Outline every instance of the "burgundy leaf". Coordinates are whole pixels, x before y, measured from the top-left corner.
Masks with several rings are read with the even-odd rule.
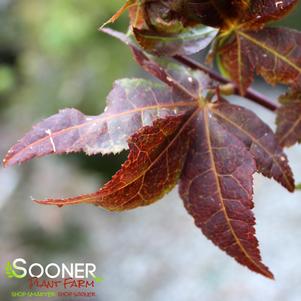
[[[279,144],[274,134],[268,125],[267,125],[251,111],[240,106],[232,105],[224,102],[213,105],[212,107],[212,111],[215,117],[220,121],[224,128],[231,132],[243,142],[252,154],[257,164],[257,168],[263,175],[274,179],[280,183],[290,191],[294,191],[295,187],[294,181],[291,169],[289,167],[287,158]]]
[[[291,146],[301,141],[301,97],[300,92],[294,91],[286,94],[281,97],[280,96],[280,100],[283,105],[277,110],[277,130],[276,134],[280,144],[287,147]]]
[[[183,4],[183,11],[185,15],[191,18],[198,20],[203,24],[207,25],[221,28],[225,28],[229,27],[238,19],[244,16],[245,11],[249,8],[249,0],[191,0],[182,0]]]
[[[217,34],[217,29],[201,25],[196,27],[188,28],[183,29],[181,32],[174,34],[160,34],[149,30],[145,30],[133,29],[134,36],[143,49],[150,52],[160,56],[188,55],[191,55],[200,51],[206,48],[214,39]]]
[[[274,21],[278,20],[282,18],[290,12],[298,2],[298,0],[250,0],[250,8],[248,12],[247,16],[244,16],[245,22],[244,27],[250,29],[251,27],[256,28],[261,27],[268,22]]]
[[[169,117],[156,120],[152,126],[146,126],[133,135],[129,140],[129,144],[130,152],[127,160],[113,178],[101,189],[95,193],[67,199],[51,199],[37,202],[44,204],[62,206],[83,203],[92,203],[112,211],[120,211],[148,205],[158,200],[175,186],[185,161],[190,139],[189,133],[190,129],[191,114],[187,114],[183,116]]]
[[[220,66],[238,85],[242,96],[248,87],[252,83],[254,76],[254,72],[260,75],[270,84],[285,84],[297,88],[301,88],[301,53],[300,49],[301,43],[301,33],[295,30],[283,28],[265,28],[259,31],[247,31],[237,30],[234,37],[229,44],[224,45],[219,51]]]
[[[257,170],[253,157],[240,140],[222,127],[209,110],[205,108],[194,121],[195,134],[180,181],[180,194],[188,211],[194,218],[196,224],[209,239],[236,260],[250,269],[272,279],[274,277],[261,260],[254,228],[255,219],[251,210],[253,206],[252,196],[253,192],[252,174]]]
[[[275,179],[290,191],[295,189],[294,177],[281,146],[289,146],[301,141],[301,33],[290,29],[264,28],[267,22],[280,19],[293,8],[297,0],[276,1],[272,0],[125,0],[125,5],[107,22],[114,22],[125,10],[129,9],[132,35],[128,35],[109,29],[101,29],[106,33],[117,38],[130,48],[134,58],[144,71],[165,84],[138,79],[125,79],[116,81],[107,99],[107,106],[103,114],[96,116],[87,116],[75,109],[65,109],[35,125],[18,143],[11,148],[3,161],[5,166],[11,165],[53,153],[59,154],[83,151],[89,155],[115,153],[129,148],[128,158],[111,180],[95,193],[68,198],[48,199],[36,201],[41,204],[62,206],[87,203],[96,205],[112,211],[122,211],[154,203],[167,193],[179,182],[179,192],[187,210],[206,237],[238,262],[252,270],[269,278],[274,276],[262,262],[255,230],[255,218],[253,214],[253,174],[257,171],[267,177]],[[269,84],[289,84],[294,90],[281,98],[282,106],[277,112],[277,135],[256,114],[242,107],[228,103],[221,96],[239,92],[246,95],[269,108],[274,106],[253,91],[247,89],[251,84],[256,74],[262,76]],[[212,47],[208,57],[216,56],[221,71],[232,79],[233,83],[215,73],[209,68],[194,63],[182,55],[195,53],[212,43]],[[194,66],[205,71],[193,70],[177,64],[175,60]],[[207,27],[199,23],[209,24],[219,29]],[[216,81],[228,84],[221,87]]]
[[[136,45],[131,41],[131,39],[122,33],[116,31],[109,28],[104,28],[106,29],[102,29],[103,32],[112,36],[118,39],[125,44],[131,48],[134,57],[137,63],[148,73],[157,78],[161,81],[173,88],[186,97],[197,100],[200,94],[204,94],[205,96],[207,90],[213,86],[214,86],[214,82],[203,72],[196,70],[192,70],[184,67],[184,66],[170,63],[170,61],[161,59],[159,61],[154,58],[150,58]]]
[[[151,125],[154,120],[161,117],[177,115],[187,111],[196,105],[195,101],[181,95],[174,90],[164,86],[144,80],[136,79],[123,79],[115,82],[113,89],[108,97],[107,109],[104,113],[98,116],[86,116],[80,112],[74,109],[66,109],[55,115],[46,119],[39,123],[16,144],[10,150],[4,160],[5,167],[18,163],[24,162],[35,157],[40,157],[49,154],[54,153],[58,154],[83,151],[90,155],[99,153],[104,154],[113,153],[117,153],[127,148],[127,138],[145,125]]]

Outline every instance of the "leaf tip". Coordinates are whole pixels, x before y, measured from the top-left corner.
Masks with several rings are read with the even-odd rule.
[[[81,195],[77,197],[69,198],[53,199],[49,199],[37,200],[33,198],[31,199],[35,202],[42,205],[55,205],[59,207],[61,207],[69,205],[74,205],[86,203],[96,203],[97,195],[98,197],[98,191],[97,193],[85,195]]]
[[[55,205],[59,207],[60,208],[64,206],[65,205],[63,200],[54,200],[50,199],[42,200],[37,200],[31,197],[31,200],[38,204],[43,205]]]
[[[10,149],[2,160],[2,164],[4,168],[6,168],[10,166],[14,165],[13,161],[12,163],[11,160],[12,155],[11,157],[12,150]]]
[[[260,274],[269,279],[274,280],[275,280],[273,273],[269,270],[269,268],[260,261],[256,267],[256,269],[252,269],[252,268],[250,269]]]
[[[103,23],[98,29],[98,31],[103,32],[104,32],[105,26],[109,24],[111,22],[106,21],[108,22]]]
[[[2,160],[2,164],[4,168],[5,168],[9,166],[8,159],[7,161],[6,157]]]
[[[275,280],[275,278],[272,272],[270,272],[267,268],[266,274],[265,272],[264,276],[271,280]]]
[[[248,268],[249,268],[253,271],[260,274],[261,275],[271,280],[275,280],[275,278],[273,274],[266,265],[265,265],[260,261],[257,265],[256,263],[256,267],[254,270],[252,267],[248,266]]]
[[[10,167],[19,164],[19,165],[21,164],[28,160],[27,158],[24,158],[20,156],[20,153],[18,149],[19,144],[15,144],[8,150],[6,154],[2,160],[2,164],[4,168]]]
[[[283,183],[281,183],[288,191],[292,193],[294,192],[298,189],[296,184],[295,181],[293,174],[290,168],[290,166],[288,170],[288,174],[285,178],[286,181]]]

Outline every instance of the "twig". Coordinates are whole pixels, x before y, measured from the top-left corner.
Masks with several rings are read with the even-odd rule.
[[[193,69],[197,69],[202,71],[209,75],[212,79],[217,81],[223,84],[233,84],[235,87],[235,95],[241,96],[238,88],[236,84],[231,81],[226,79],[218,74],[212,70],[201,64],[185,56],[181,56],[177,55],[173,57],[175,58],[174,59],[180,62]],[[278,108],[278,106],[270,101],[270,100],[260,93],[251,88],[248,88],[244,96],[246,98],[262,106],[271,111],[276,111]]]

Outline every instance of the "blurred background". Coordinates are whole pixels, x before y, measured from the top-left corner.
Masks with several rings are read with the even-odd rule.
[[[88,157],[82,154],[63,156],[51,156],[33,161],[20,166],[7,169],[0,168],[0,295],[2,300],[10,300],[9,291],[27,289],[27,283],[4,278],[4,264],[20,256],[31,262],[49,263],[92,262],[97,265],[98,276],[103,277],[104,281],[96,286],[97,300],[200,301],[230,300],[235,301],[279,300],[299,301],[301,297],[301,193],[290,194],[277,184],[260,176],[255,177],[255,213],[257,217],[257,232],[264,261],[274,272],[277,281],[270,281],[249,271],[224,254],[209,242],[194,225],[192,219],[186,212],[175,190],[159,202],[149,207],[118,214],[87,205],[62,208],[39,206],[31,201],[31,197],[37,198],[67,196],[96,191],[118,169],[126,154],[115,157]],[[74,107],[88,114],[100,114],[105,105],[105,100],[114,80],[119,78],[145,76],[135,64],[125,46],[97,31],[98,27],[113,14],[124,1],[118,0],[0,0],[0,154],[2,158],[10,146],[38,121],[66,107]],[[297,182],[301,182],[301,146],[289,149],[288,154]],[[271,124],[274,124],[274,115],[264,109],[234,97],[233,102],[242,102]],[[280,24],[301,30],[301,6]],[[258,81],[257,87],[274,100],[282,88],[268,88]],[[127,17],[123,16],[113,27],[125,31],[127,26]]]

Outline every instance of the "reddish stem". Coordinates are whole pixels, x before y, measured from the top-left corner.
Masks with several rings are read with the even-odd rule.
[[[181,56],[177,55],[173,57],[176,60],[193,69],[197,69],[202,71],[209,75],[211,78],[223,84],[227,84],[232,83],[235,87],[235,95],[241,96],[238,88],[236,84],[229,80],[221,76],[217,73],[203,65],[185,56]],[[246,98],[262,106],[271,111],[276,111],[278,108],[278,106],[270,101],[269,99],[262,95],[262,94],[251,88],[248,88],[244,96]]]

